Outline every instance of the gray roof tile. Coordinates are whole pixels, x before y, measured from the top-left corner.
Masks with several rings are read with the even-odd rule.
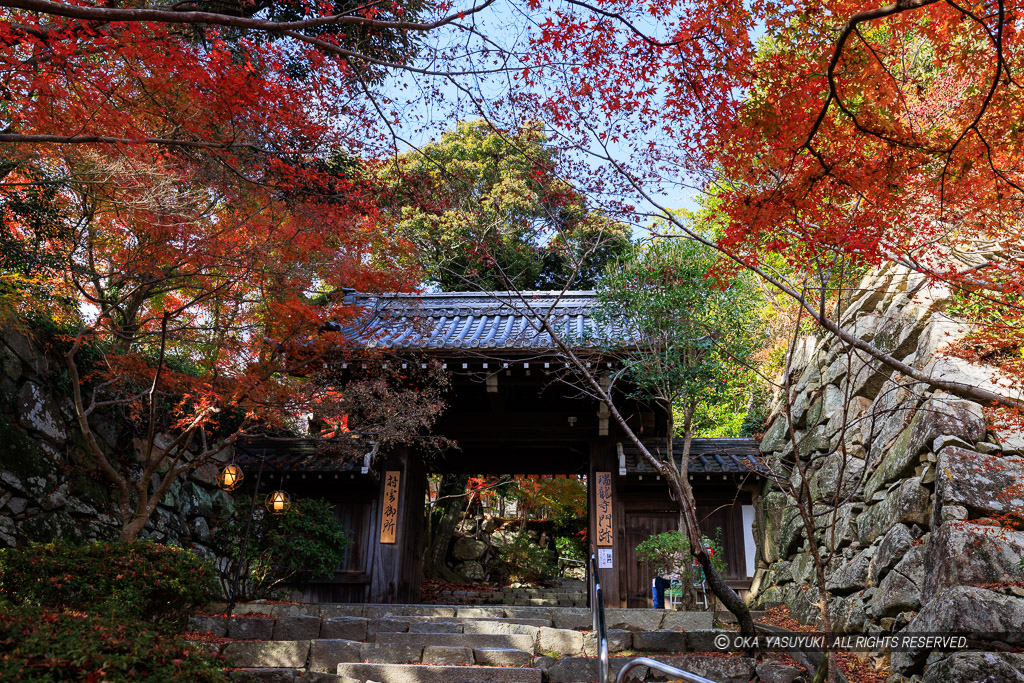
[[[565,291],[500,292],[351,295],[345,301],[364,310],[363,325],[354,334],[362,344],[373,347],[403,349],[477,349],[542,350],[556,348],[551,336],[543,327],[542,322],[546,316],[565,340],[576,346],[596,347],[601,340],[616,339],[618,330],[611,326],[600,326],[592,314],[597,299],[593,291]]]
[[[692,439],[691,444],[689,470],[691,474],[729,473],[738,474],[750,473],[766,477],[769,472],[757,459],[760,454],[758,441],[754,439],[728,439],[706,438],[704,439]],[[656,474],[655,468],[643,457],[634,445],[624,443],[623,448],[626,470],[630,474]],[[648,450],[655,454],[665,451],[666,440],[646,440],[642,441]],[[678,466],[683,448],[683,438],[676,438],[673,443],[673,453]]]

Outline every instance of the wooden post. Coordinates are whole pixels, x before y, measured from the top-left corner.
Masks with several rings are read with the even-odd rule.
[[[617,494],[617,464],[615,455],[614,444],[609,437],[599,437],[590,443],[590,462],[588,482],[588,496],[589,536],[598,550],[611,551],[612,568],[599,569],[601,583],[606,607],[618,607],[622,602],[619,595],[620,585],[624,585],[620,580],[620,574],[623,570],[621,546],[621,506],[616,504]],[[599,488],[601,489],[608,505],[605,511],[610,517],[602,517],[602,502],[599,497]]]
[[[369,600],[376,603],[416,603],[419,599],[423,529],[423,503],[425,492],[425,471],[420,456],[403,448],[385,456],[382,476],[378,489],[378,498],[374,506],[372,538],[377,540],[373,547],[370,565],[371,582]]]

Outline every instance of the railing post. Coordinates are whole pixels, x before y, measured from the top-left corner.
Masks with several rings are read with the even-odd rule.
[[[645,666],[670,676],[674,679],[684,681],[688,683],[716,683],[716,682],[693,673],[670,666],[646,657],[639,657],[630,661],[624,666],[620,670],[616,679],[616,683],[624,683],[629,672],[634,669],[641,666]]]
[[[599,578],[596,555],[592,553],[589,562],[591,606],[594,636],[597,648],[600,683],[608,683],[610,675],[610,668],[609,653],[602,591]]]

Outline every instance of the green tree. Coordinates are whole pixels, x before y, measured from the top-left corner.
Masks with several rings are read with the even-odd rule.
[[[592,288],[607,262],[629,248],[629,228],[588,208],[583,195],[558,176],[558,156],[537,124],[509,132],[497,131],[481,121],[459,122],[454,130],[443,133],[440,139],[381,167],[389,211],[400,235],[419,246],[417,257],[425,270],[428,283],[447,291],[523,289]]]
[[[346,549],[353,543],[349,533],[333,516],[334,506],[329,501],[315,498],[297,498],[284,514],[272,515],[259,508],[252,521],[254,540],[247,545],[245,559],[241,557],[242,541],[249,514],[249,507],[241,504],[230,517],[220,522],[214,530],[216,542],[223,548],[233,549],[220,578],[225,594],[230,594],[235,573],[241,563],[238,600],[281,597],[289,588],[304,588],[312,579],[332,576],[338,564],[343,561]]]
[[[724,404],[735,400],[735,389],[729,379],[746,371],[758,344],[757,323],[760,298],[752,280],[743,273],[727,280],[728,274],[717,270],[722,265],[715,251],[687,237],[666,237],[635,246],[629,254],[609,268],[599,288],[599,316],[632,332],[631,348],[614,350],[622,359],[624,377],[635,387],[634,393],[652,403],[665,416],[668,433],[684,437],[682,473],[685,478],[686,461],[699,409],[705,420]],[[665,457],[671,463],[672,445],[669,440]]]
[[[610,266],[598,291],[599,303],[597,315],[606,325],[613,324],[628,333],[628,344],[620,340],[608,351],[621,359],[622,369],[618,376],[627,382],[633,396],[648,401],[664,416],[667,436],[682,435],[683,451],[677,458],[672,438],[667,438],[665,448],[653,451],[659,467],[680,506],[680,529],[692,550],[702,542],[693,495],[688,476],[689,453],[699,407],[708,412],[730,396],[729,377],[748,364],[757,346],[758,292],[753,281],[745,274],[731,275],[714,250],[695,240],[680,236],[659,238],[636,246],[626,257]],[[698,555],[713,590],[732,611],[745,609],[738,597],[729,589],[704,552]],[[706,214],[689,217],[701,230],[712,231]],[[692,591],[688,591],[683,604],[692,605]]]

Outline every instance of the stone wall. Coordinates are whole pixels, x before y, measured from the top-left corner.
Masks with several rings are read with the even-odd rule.
[[[111,487],[81,446],[81,436],[74,419],[66,372],[58,359],[44,352],[42,343],[20,332],[8,328],[0,330],[0,548],[63,539],[78,541],[117,539],[120,527]],[[232,509],[231,496],[216,486],[217,467],[209,462],[172,486],[141,536],[193,548],[209,556],[215,556],[210,537],[210,520]],[[129,436],[120,432],[114,415],[93,420],[108,452],[127,452],[131,447]]]
[[[992,427],[982,406],[940,392],[895,373],[860,352],[853,352],[832,337],[809,336],[798,341],[790,374],[790,413],[795,429],[795,448],[782,395],[778,397],[760,448],[771,463],[797,483],[799,475],[792,467],[794,451],[808,467],[809,486],[819,510],[833,510],[819,519],[818,547],[835,554],[825,573],[834,629],[846,633],[924,632],[957,629],[980,634],[1009,633],[1001,639],[1024,646],[1024,588],[1013,584],[1024,578],[1020,564],[1024,546],[1024,438],[1020,432]],[[855,299],[840,318],[843,326],[929,376],[978,385],[1020,397],[1022,388],[1002,379],[995,370],[944,355],[942,349],[965,334],[966,328],[947,314],[951,294],[946,288],[894,266],[864,278]],[[756,607],[785,603],[805,624],[818,621],[815,567],[799,513],[779,487],[768,482],[758,502],[759,567],[751,594]],[[953,657],[925,651],[891,655],[894,680],[923,676],[924,680],[981,680],[992,663],[981,654],[960,654]]]
[[[448,552],[447,563],[457,574],[470,581],[495,581],[494,566],[503,546],[514,541],[521,529],[521,522],[517,520],[509,520],[481,516],[464,519],[460,522]],[[545,534],[537,528],[527,528],[525,533],[538,553],[546,553],[545,549],[540,544]],[[575,567],[566,567],[566,576],[570,578],[585,578],[585,572],[577,571]],[[534,523],[535,527],[545,525]]]

